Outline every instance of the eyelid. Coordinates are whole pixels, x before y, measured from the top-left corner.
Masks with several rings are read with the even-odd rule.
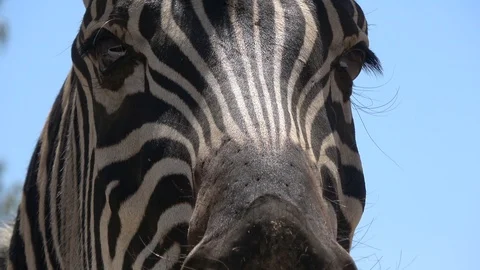
[[[366,60],[367,55],[369,55],[371,51],[366,45],[364,42],[359,42],[361,43],[358,43],[346,51],[349,52],[358,51],[362,52]]]
[[[362,70],[368,72],[370,72],[374,74],[380,74],[380,76],[383,72],[383,69],[379,59],[378,58],[373,51],[369,49],[365,42],[362,41],[351,47],[349,51],[356,50],[361,50],[364,54],[365,57],[362,66]]]
[[[83,41],[79,48],[80,55],[83,57],[84,56],[94,49],[97,43],[102,40],[108,38],[117,38],[116,36],[109,31],[104,28],[100,28],[96,30],[84,41]]]

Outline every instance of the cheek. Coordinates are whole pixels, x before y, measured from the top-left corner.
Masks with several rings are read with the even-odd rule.
[[[329,224],[328,229],[329,229],[331,234],[337,239],[338,229],[337,215],[335,210],[331,203],[327,201],[326,204],[327,205],[326,210],[326,216],[330,217],[327,220]]]
[[[349,225],[350,229],[349,235],[344,236],[349,238],[348,247],[351,247],[351,243],[353,240],[356,229],[358,225],[363,214],[363,208],[364,210],[362,203],[357,199],[352,197],[346,196],[343,197],[342,203],[344,206],[343,213],[345,218]],[[345,245],[347,244],[346,242]]]
[[[351,125],[352,124],[353,124],[352,106],[352,105],[349,99],[348,101],[344,102],[343,108],[343,112],[346,123]],[[351,131],[354,132],[354,130]]]
[[[107,87],[103,88],[103,82],[100,87],[94,87],[93,92],[94,98],[96,102],[103,106],[107,113],[109,114],[113,113],[118,110],[124,101],[126,97],[139,93],[145,92],[144,86],[145,84],[145,69],[143,65],[138,65],[132,68],[132,72],[127,76],[123,78],[119,83],[119,87],[114,90]]]
[[[133,57],[125,60],[118,60],[122,63],[120,63],[107,73],[103,75],[98,76],[99,85],[104,88],[114,91],[118,91],[127,84],[127,80],[131,77],[135,77],[136,74],[140,74],[138,70],[139,66],[143,69],[143,65],[139,65],[139,63]],[[100,70],[100,61],[96,61],[97,70]]]
[[[350,98],[350,94],[352,90],[352,83],[349,78],[348,81],[344,80],[333,80],[331,88],[331,109],[335,111],[336,118],[331,120],[334,120],[337,125],[337,131],[344,133],[349,133],[354,134],[353,126],[352,105]],[[348,95],[347,99],[344,98]],[[335,77],[338,75],[334,75],[334,79]],[[347,87],[346,84],[350,84]]]
[[[337,69],[334,73],[334,82],[340,91],[342,95],[342,100],[343,102],[347,102],[349,100],[352,93],[353,82],[348,74],[349,73],[342,69]]]
[[[351,226],[352,232],[352,237],[355,230],[355,229],[359,223],[362,216],[364,207],[359,199],[349,196],[345,195],[343,199],[344,211],[343,210],[345,217]]]

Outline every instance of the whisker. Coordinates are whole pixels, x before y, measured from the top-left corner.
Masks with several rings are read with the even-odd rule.
[[[361,121],[362,125],[364,128],[368,136],[377,148],[378,149],[391,161],[401,170],[403,171],[403,168],[394,160],[384,151],[383,151],[375,141],[369,132],[361,116],[361,115],[355,107],[356,112],[357,110],[357,115],[358,115]]]

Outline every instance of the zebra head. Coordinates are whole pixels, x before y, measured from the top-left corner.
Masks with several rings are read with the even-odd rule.
[[[350,98],[354,80],[363,68],[381,71],[379,61],[368,47],[367,23],[360,7],[352,0],[84,0],[86,10],[80,30],[72,46],[73,67],[54,105],[32,158],[10,248],[9,265],[17,269],[171,269],[357,269],[349,253],[354,231],[364,210],[366,193],[361,164],[356,145]]]

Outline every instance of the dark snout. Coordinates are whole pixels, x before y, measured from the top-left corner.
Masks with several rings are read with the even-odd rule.
[[[336,217],[321,195],[320,179],[305,155],[299,148],[293,145],[286,147],[285,151],[277,152],[262,152],[250,147],[227,144],[198,171],[197,175],[201,181],[201,187],[197,194],[196,205],[189,229],[189,242],[194,247],[186,259],[182,269],[253,269],[257,270],[306,269],[326,270],[357,269],[348,254],[336,241]]]
[[[357,269],[349,255],[337,245],[329,245],[327,239],[321,239],[310,230],[305,219],[296,207],[274,196],[263,196],[254,201],[240,222],[225,234],[216,239],[200,245],[184,264],[184,269],[227,269],[284,270],[305,269],[352,270]]]

